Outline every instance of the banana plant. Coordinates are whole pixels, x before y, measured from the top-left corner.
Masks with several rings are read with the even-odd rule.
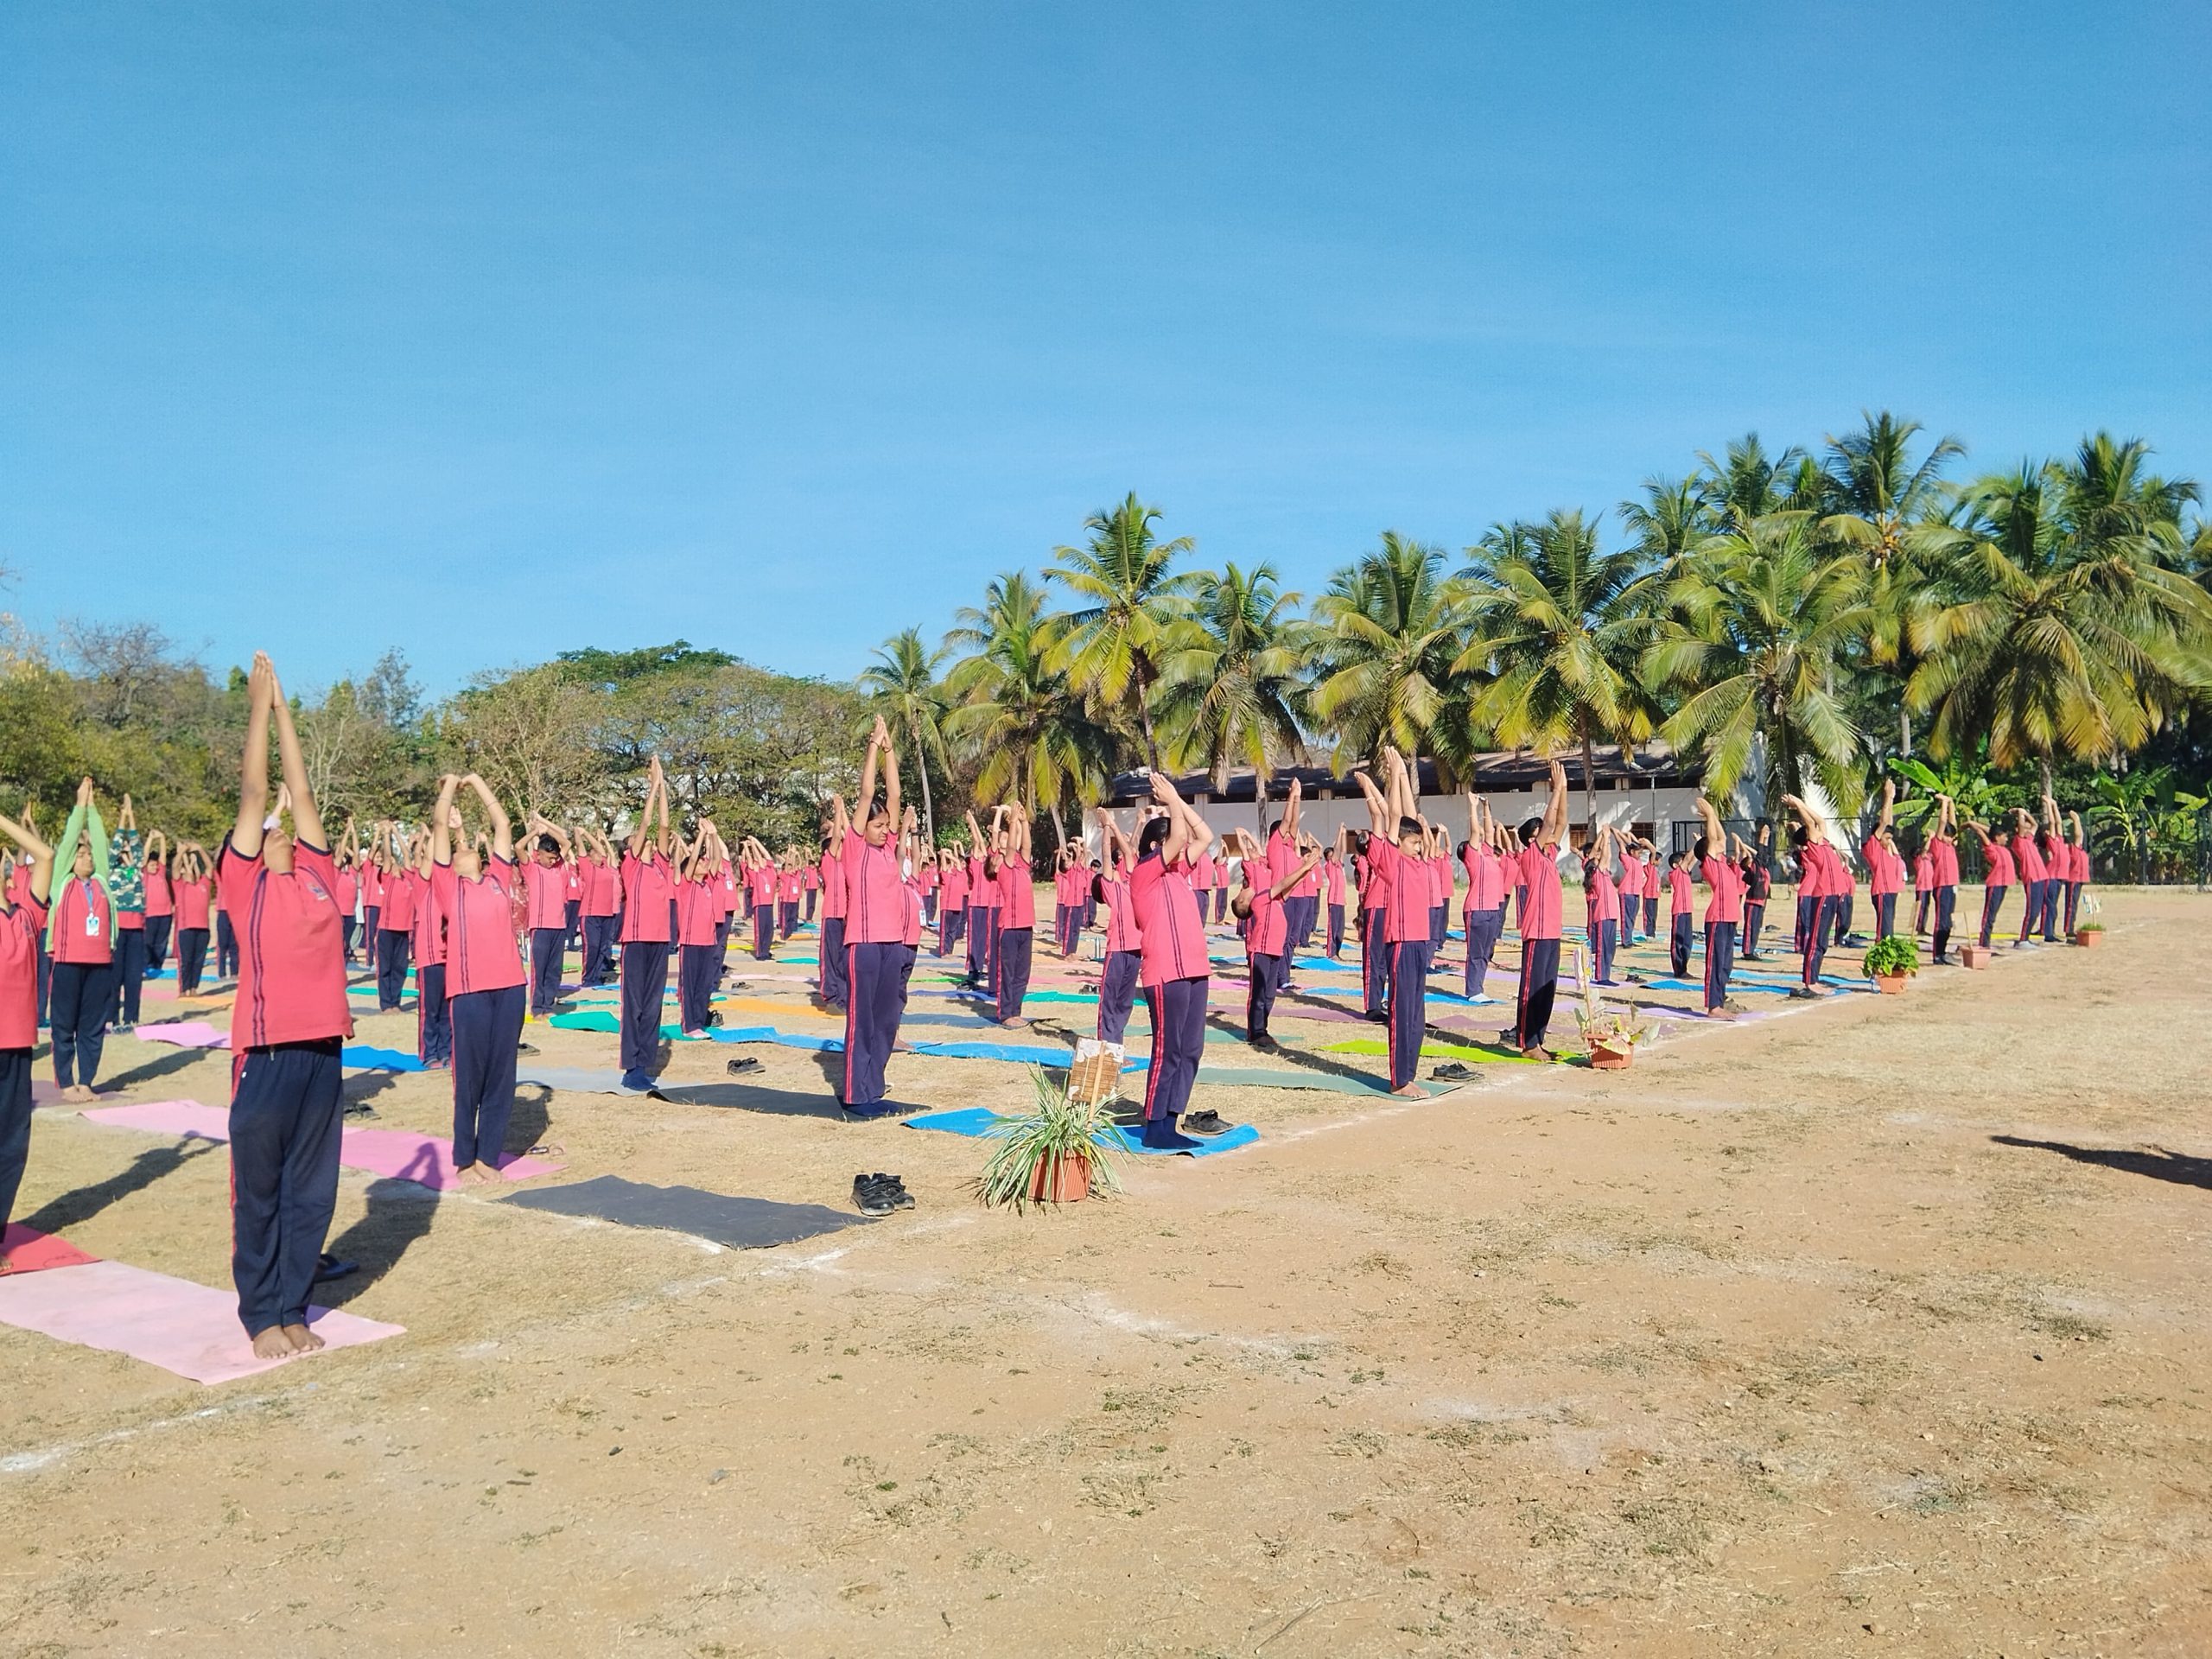
[[[1887,769],[1916,792],[1896,801],[1893,817],[1900,828],[1919,825],[1935,810],[1936,794],[1948,795],[1955,804],[1960,821],[1990,821],[2005,804],[1999,796],[1999,786],[1992,783],[1984,770],[1955,758],[1946,760],[1940,771],[1913,757],[1891,756]]]

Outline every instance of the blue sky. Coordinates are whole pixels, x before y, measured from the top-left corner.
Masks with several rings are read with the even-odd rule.
[[[1269,560],[1309,592],[1389,526],[1458,549],[1494,519],[1611,503],[1742,432],[1812,442],[1884,405],[1963,437],[1988,467],[2065,448],[2098,425],[2151,439],[2166,470],[2212,476],[2212,118],[2202,89],[2212,9],[2193,5],[199,5],[8,7],[0,19],[0,550],[20,579],[0,602],[42,628],[63,615],[155,619],[219,667],[267,646],[296,688],[327,681],[399,645],[433,689],[565,648],[693,639],[791,671],[849,676],[899,626],[938,631],[995,570],[1042,563],[1089,512],[1135,487],[1210,562]]]

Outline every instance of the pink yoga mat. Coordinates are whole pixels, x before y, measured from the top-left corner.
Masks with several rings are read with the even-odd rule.
[[[340,1163],[372,1173],[411,1180],[435,1191],[454,1190],[461,1185],[453,1163],[451,1141],[403,1130],[346,1128],[341,1130]],[[88,1121],[113,1126],[227,1141],[227,1111],[188,1100],[93,1109],[81,1113]],[[499,1168],[508,1180],[521,1180],[558,1171],[565,1166],[524,1157],[509,1159]]]
[[[231,1043],[228,1032],[201,1020],[186,1020],[139,1026],[135,1033],[140,1039],[187,1047],[203,1048],[228,1048]]]
[[[118,1262],[97,1261],[43,1272],[0,1277],[0,1322],[81,1345],[126,1355],[202,1383],[213,1383],[269,1370],[288,1361],[257,1357],[239,1323],[234,1294]],[[311,1306],[307,1321],[333,1350],[398,1335],[404,1328]]]
[[[60,1237],[38,1232],[19,1223],[10,1223],[0,1235],[0,1258],[10,1274],[23,1274],[92,1262],[98,1260]]]

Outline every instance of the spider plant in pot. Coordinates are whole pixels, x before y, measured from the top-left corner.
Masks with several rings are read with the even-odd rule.
[[[1598,995],[1594,981],[1587,970],[1581,946],[1576,946],[1576,963],[1583,995],[1575,1014],[1580,1034],[1590,1055],[1589,1063],[1592,1069],[1609,1070],[1624,1069],[1631,1063],[1635,1046],[1649,1034],[1649,1023],[1640,1017],[1631,1000],[1624,1013],[1606,1007]]]
[[[1116,1194],[1122,1191],[1116,1164],[1126,1154],[1110,1115],[1111,1100],[1077,1101],[1039,1066],[1027,1067],[1034,1095],[1032,1111],[1001,1121],[989,1130],[988,1138],[995,1143],[978,1179],[978,1195],[987,1205],[1012,1205],[1020,1212],[1027,1203],[1073,1203],[1092,1194]]]
[[[1917,945],[1912,937],[1893,934],[1879,939],[1866,950],[1862,959],[1862,975],[1874,981],[1878,991],[1888,995],[1901,993],[1909,977],[1916,975],[1919,964]]]

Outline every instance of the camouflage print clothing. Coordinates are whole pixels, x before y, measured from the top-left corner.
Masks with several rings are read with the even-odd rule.
[[[143,862],[143,840],[136,830],[118,830],[110,837],[110,873],[107,885],[114,907],[118,912],[143,912],[146,905]]]

